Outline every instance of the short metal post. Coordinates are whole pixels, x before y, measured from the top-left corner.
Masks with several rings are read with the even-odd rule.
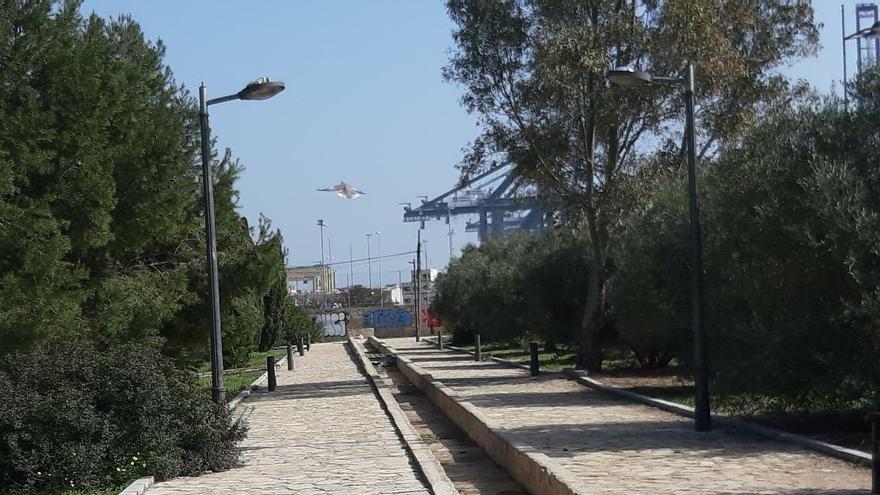
[[[275,370],[275,357],[270,355],[271,356],[267,356],[267,363],[268,385],[268,391],[272,392],[276,390],[277,384]]]
[[[870,422],[871,426],[872,454],[872,494],[880,494],[880,454],[880,427],[880,412],[873,412],[866,417],[866,421]]]
[[[310,332],[308,335],[307,333],[306,350],[309,351],[310,351],[311,343],[311,337]]]
[[[476,334],[475,337],[475,349],[474,360],[477,361],[481,361],[482,357],[481,352],[481,343],[480,334]]]
[[[441,350],[443,350],[443,334],[442,330],[438,330],[438,348]]]
[[[530,359],[530,376],[537,376],[539,373],[538,347],[538,343],[534,342],[529,343]]]
[[[293,348],[292,343],[288,342],[286,347],[287,353],[287,364],[288,370],[294,370],[294,359]]]
[[[297,349],[300,356],[304,356],[304,338],[300,337],[297,344]]]

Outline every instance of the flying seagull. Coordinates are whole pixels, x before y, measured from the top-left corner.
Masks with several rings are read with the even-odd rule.
[[[348,199],[355,199],[359,197],[364,194],[364,192],[354,188],[355,187],[343,181],[338,184],[327,188],[316,189],[319,191],[324,192],[336,192],[338,196]]]

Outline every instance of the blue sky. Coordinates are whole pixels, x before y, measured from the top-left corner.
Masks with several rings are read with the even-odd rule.
[[[356,259],[367,257],[367,232],[382,232],[382,254],[410,251],[415,247],[418,224],[403,224],[401,202],[417,202],[418,195],[436,196],[454,186],[462,148],[479,133],[474,119],[459,106],[460,89],[443,81],[440,73],[448,58],[452,27],[441,1],[415,0],[336,0],[239,2],[196,0],[86,0],[82,11],[107,16],[131,14],[151,40],[160,39],[167,45],[166,61],[178,80],[194,92],[203,80],[211,97],[234,93],[249,81],[264,75],[287,82],[287,91],[265,102],[233,102],[211,107],[211,128],[221,147],[230,147],[246,167],[239,183],[241,212],[255,225],[261,211],[283,232],[291,264],[311,264],[321,259],[318,219],[326,221],[325,244],[330,244],[334,261],[348,260],[349,243]],[[840,1],[813,0],[817,21],[825,24],[822,33],[823,48],[817,58],[783,69],[791,77],[805,79],[824,92],[841,79]],[[447,226],[433,221],[423,232],[431,267],[443,268],[449,257]],[[368,193],[357,200],[348,201],[314,189],[334,185],[343,179]],[[407,272],[409,256],[383,260],[383,282],[397,282],[398,271]],[[477,238],[464,232],[464,219],[453,220],[455,250]],[[367,283],[367,265],[363,263],[354,266],[355,283]],[[849,31],[854,30],[854,0],[846,0]],[[338,269],[338,285],[346,285],[347,266]],[[378,247],[374,234],[370,253],[375,257]],[[373,281],[378,279],[378,266],[373,262]]]

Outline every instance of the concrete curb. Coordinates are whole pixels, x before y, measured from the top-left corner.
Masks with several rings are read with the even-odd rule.
[[[371,336],[369,342],[383,353],[394,357],[398,368],[412,384],[422,391],[426,397],[477,444],[481,447],[492,460],[502,467],[519,483],[531,493],[545,495],[584,495],[588,493],[575,488],[579,482],[558,463],[532,446],[517,440],[504,428],[494,424],[487,418],[472,404],[463,400],[461,396],[405,357],[399,355],[395,348]]]
[[[374,366],[366,356],[362,344],[349,337],[348,344],[357,357],[359,367],[370,381],[393,425],[402,438],[407,449],[412,455],[420,470],[427,480],[431,490],[436,495],[458,495],[459,493],[430,449],[421,439],[416,431],[408,420],[390,391],[376,371]]]
[[[491,356],[489,353],[483,353],[483,361],[489,360],[501,364],[530,371],[530,365],[520,362],[504,359]],[[474,356],[475,352],[460,347],[449,345],[444,345],[444,350],[448,349]],[[433,337],[426,338],[422,337],[425,341],[436,345],[437,339]],[[561,372],[555,371],[550,371],[541,369],[540,374],[558,374]]]
[[[149,487],[153,485],[155,481],[153,476],[149,476],[136,480],[123,490],[119,495],[142,495]]]
[[[245,389],[240,392],[225,405],[228,411],[234,410],[239,403],[246,397],[250,395],[252,390],[264,383],[268,380],[268,372],[264,372]],[[154,477],[150,476],[136,480],[123,490],[119,495],[143,495],[155,482]],[[276,370],[286,363],[287,358],[285,355],[281,360],[277,361],[275,366]]]
[[[773,428],[760,425],[724,414],[712,414],[713,421],[734,429],[770,439],[789,443],[845,461],[868,466],[872,465],[872,456],[866,453],[787,432]],[[692,418],[694,414],[694,409],[688,406],[646,396],[614,387],[585,376],[582,371],[568,369],[562,372],[579,383],[590,388],[679,415]]]

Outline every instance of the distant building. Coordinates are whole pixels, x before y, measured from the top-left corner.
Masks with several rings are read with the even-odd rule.
[[[426,269],[421,271],[420,276],[420,281],[421,299],[422,307],[426,308],[433,300],[435,292],[435,282],[440,271],[435,269]],[[391,300],[394,304],[411,306],[415,304],[415,292],[413,282],[403,282],[391,290]],[[415,280],[415,273],[411,273],[411,278]]]
[[[288,290],[290,294],[313,293],[327,293],[331,294],[336,292],[335,271],[329,266],[323,266],[319,265],[291,267],[287,267],[287,278]]]

